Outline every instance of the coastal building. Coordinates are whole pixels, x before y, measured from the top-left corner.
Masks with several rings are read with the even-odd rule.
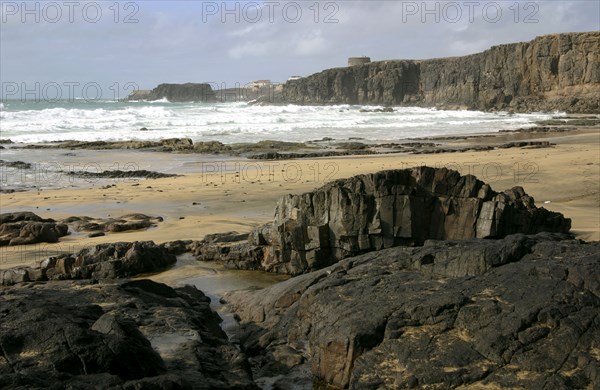
[[[371,62],[371,61],[370,57],[365,56],[362,56],[358,57],[352,57],[348,58],[348,66],[353,66],[367,64]]]
[[[295,76],[290,76],[287,81],[291,81],[298,80],[302,78],[302,76],[301,76],[293,75]]]
[[[259,88],[271,85],[273,83],[269,80],[256,80],[249,83],[248,82],[248,87],[253,88]]]

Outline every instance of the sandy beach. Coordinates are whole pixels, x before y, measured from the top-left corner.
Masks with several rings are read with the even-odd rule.
[[[328,181],[376,171],[426,165],[458,170],[462,174],[471,173],[491,185],[494,190],[500,191],[521,185],[535,200],[537,205],[559,212],[572,219],[572,233],[581,240],[600,240],[600,132],[596,126],[575,131],[537,135],[501,133],[497,136],[443,141],[449,145],[487,144],[527,139],[541,139],[557,145],[546,148],[515,148],[461,153],[415,154],[397,153],[393,154],[290,160],[285,161],[215,160],[202,164],[198,172],[177,177],[151,180],[113,179],[109,187],[70,188],[0,194],[2,212],[32,211],[46,218],[60,219],[72,216],[115,217],[131,213],[141,213],[165,218],[157,227],[141,231],[108,234],[102,237],[90,238],[84,233],[74,233],[61,239],[59,243],[9,247],[0,248],[1,268],[27,264],[53,254],[76,251],[84,247],[106,242],[148,240],[160,243],[176,240],[199,240],[206,234],[231,231],[248,232],[252,227],[270,221],[278,198],[287,193],[302,193],[319,187]],[[115,159],[122,160],[128,151],[113,151]]]

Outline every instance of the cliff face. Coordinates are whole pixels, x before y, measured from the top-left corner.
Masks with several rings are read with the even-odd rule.
[[[210,85],[205,83],[187,83],[183,84],[160,84],[157,87],[150,91],[136,91],[129,95],[127,100],[140,100],[153,101],[165,98],[171,102],[212,102],[216,101],[216,96]]]
[[[297,80],[286,82],[283,91],[283,98],[287,103],[306,104],[329,104],[333,103],[454,107],[484,110],[507,109],[518,111],[545,110],[564,110],[570,112],[599,112],[600,101],[600,32],[558,34],[539,37],[527,43],[518,43],[496,46],[483,52],[467,56],[417,61],[413,60],[383,61],[352,67],[331,69]]]

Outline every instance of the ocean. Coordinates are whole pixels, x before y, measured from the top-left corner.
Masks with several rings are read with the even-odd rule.
[[[37,102],[5,101],[0,104],[0,139],[14,141],[16,145],[6,145],[0,152],[0,159],[9,162],[24,161],[29,166],[0,165],[0,192],[114,184],[115,179],[81,178],[66,175],[70,171],[101,172],[105,170],[147,170],[173,174],[201,172],[205,163],[230,160],[234,157],[191,154],[164,153],[138,150],[99,150],[21,149],[19,145],[44,143],[67,140],[88,141],[151,140],[180,137],[191,138],[194,142],[207,141],[220,141],[224,143],[255,142],[263,140],[308,141],[328,137],[336,140],[361,139],[365,142],[396,141],[410,138],[496,132],[500,130],[534,126],[535,121],[548,119],[558,114],[531,114],[487,113],[475,111],[449,111],[412,107],[395,107],[393,112],[363,112],[383,107],[348,105],[316,106],[256,106],[242,102],[230,103],[171,103],[165,100],[153,102],[83,101]]]
[[[328,137],[338,140],[360,138],[371,141],[391,141],[409,138],[495,132],[502,130],[529,127],[536,121],[548,119],[558,114],[536,113],[527,114],[489,113],[474,111],[447,111],[428,108],[406,107],[396,107],[392,113],[372,112],[360,112],[365,109],[372,110],[378,108],[373,106],[345,105],[319,106],[264,106],[250,105],[244,102],[226,103],[171,103],[165,100],[153,102],[75,101],[42,102],[3,101],[0,105],[0,138],[22,143],[41,143],[65,140],[94,141],[109,141],[139,139],[154,140],[163,138],[186,137],[195,141],[220,141],[224,143],[255,142],[263,140],[306,141]]]

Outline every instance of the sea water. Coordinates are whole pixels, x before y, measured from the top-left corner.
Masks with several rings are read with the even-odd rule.
[[[52,188],[76,187],[114,183],[114,179],[77,178],[64,173],[70,171],[101,172],[105,170],[146,170],[177,174],[196,172],[206,163],[215,159],[226,160],[228,156],[203,156],[195,154],[177,154],[132,150],[95,150],[21,149],[19,145],[44,143],[67,140],[88,141],[153,140],[180,137],[191,138],[194,142],[219,141],[224,143],[253,142],[264,140],[301,141],[317,140],[326,137],[337,140],[360,139],[364,142],[397,141],[412,138],[490,133],[502,130],[534,126],[535,121],[548,119],[557,114],[510,114],[505,112],[489,113],[474,111],[450,111],[413,107],[395,107],[393,112],[371,112],[379,107],[351,105],[311,106],[284,105],[258,106],[243,102],[227,103],[171,103],[164,100],[153,102],[88,101],[78,100],[55,102],[39,102],[5,101],[0,104],[0,139],[9,139],[16,143],[0,150],[0,160],[28,162],[31,168],[12,167],[0,165],[0,192]]]
[[[306,141],[327,137],[339,140],[360,138],[371,141],[391,141],[409,138],[494,132],[532,126],[534,122],[551,118],[554,114],[533,113],[529,114],[511,114],[504,112],[488,113],[477,111],[456,110],[452,111],[413,107],[395,107],[393,112],[362,112],[363,108],[371,110],[379,107],[352,105],[311,106],[284,105],[258,106],[243,102],[227,103],[171,103],[165,100],[154,102],[87,101],[81,100],[53,102],[24,102],[16,100],[0,102],[0,138],[22,143],[41,143],[65,140],[92,141],[142,140],[155,140],[164,138],[187,137],[195,141],[220,141],[224,143],[245,142],[255,142],[263,140]],[[141,127],[149,130],[140,131]]]

